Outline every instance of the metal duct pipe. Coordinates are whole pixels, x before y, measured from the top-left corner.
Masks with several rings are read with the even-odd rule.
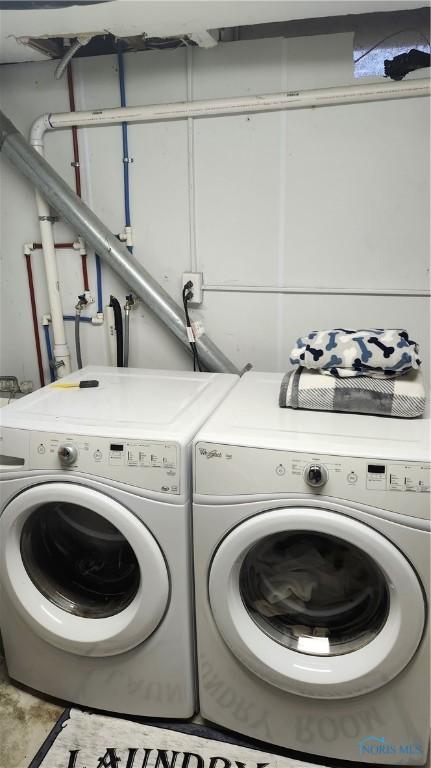
[[[9,119],[0,110],[0,149],[11,162],[64,218],[94,249],[175,335],[190,352],[190,347],[186,332],[183,311],[171,297],[157,282],[128,250],[73,191],[44,158],[35,151]],[[206,334],[202,334],[197,342],[200,358],[208,371],[239,373],[238,369],[218,348]]]

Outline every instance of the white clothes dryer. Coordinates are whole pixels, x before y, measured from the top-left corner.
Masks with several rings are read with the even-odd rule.
[[[429,644],[428,611],[430,592],[430,421],[279,409],[278,395],[282,374],[247,373],[196,436],[194,456],[194,549],[200,710],[203,717],[233,731],[298,752],[371,764],[424,764],[427,758],[429,730]]]
[[[99,382],[98,388],[59,388],[50,385],[2,409],[1,447],[0,586],[0,618],[9,676],[37,690],[90,707],[143,716],[188,718],[196,711],[191,548],[191,441],[197,430],[238,379],[230,375],[90,367],[62,379],[61,384],[91,379]]]

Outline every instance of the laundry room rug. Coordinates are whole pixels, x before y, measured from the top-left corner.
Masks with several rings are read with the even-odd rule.
[[[65,712],[28,768],[314,768],[315,764],[262,751],[233,743],[228,735],[203,726],[192,724],[179,725],[180,730],[145,724],[114,717],[88,713],[73,708]],[[202,733],[218,734],[216,738],[208,738],[190,733],[189,729]]]

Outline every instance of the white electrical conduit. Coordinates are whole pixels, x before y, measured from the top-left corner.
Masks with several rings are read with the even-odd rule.
[[[373,289],[367,288],[330,288],[306,286],[299,286],[295,287],[271,285],[264,286],[252,285],[230,284],[202,284],[202,292],[217,292],[283,294],[316,295],[327,295],[390,296],[427,297],[431,296],[431,291],[427,289],[391,289],[377,288]]]
[[[47,285],[53,333],[53,356],[56,367],[56,377],[61,378],[71,372],[71,364],[70,353],[66,338],[65,326],[63,318],[63,310],[57,266],[54,239],[52,216],[49,205],[36,189],[35,195],[37,211],[39,222]],[[34,149],[43,156],[43,143],[39,143],[34,145]]]
[[[30,143],[40,154],[44,155],[44,135],[46,131],[63,128],[107,125],[124,122],[135,123],[265,112],[310,108],[429,96],[431,92],[430,80],[426,78],[414,80],[397,82],[368,83],[330,88],[223,99],[173,103],[75,112],[45,114],[36,119],[31,129]],[[52,225],[48,218],[49,210],[38,193],[36,197],[41,227],[41,233],[53,325],[54,345],[54,357],[57,362],[64,360],[64,366],[58,369],[58,374],[63,375],[70,370],[70,357],[66,346],[61,301],[58,290],[58,277],[53,242]]]
[[[92,36],[79,36],[75,41],[69,48],[57,66],[54,75],[56,79],[60,79],[62,76],[69,63],[77,51],[91,40]]]

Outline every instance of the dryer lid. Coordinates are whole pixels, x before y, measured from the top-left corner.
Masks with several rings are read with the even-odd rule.
[[[103,366],[87,367],[64,378],[62,382],[75,382],[85,379],[95,379],[99,381],[99,387],[62,389],[49,385],[7,406],[2,413],[2,426],[30,430],[79,433],[86,435],[130,437],[145,439],[177,440],[184,443],[189,442],[199,428],[238,379],[236,375],[155,370],[117,369]]]
[[[280,386],[284,373],[251,371],[245,374],[234,389],[200,430],[196,439],[203,442],[282,450],[288,450],[308,453],[398,459],[406,461],[430,461],[431,416],[408,420],[408,429],[405,419],[349,413],[341,413],[283,408],[278,405]]]

